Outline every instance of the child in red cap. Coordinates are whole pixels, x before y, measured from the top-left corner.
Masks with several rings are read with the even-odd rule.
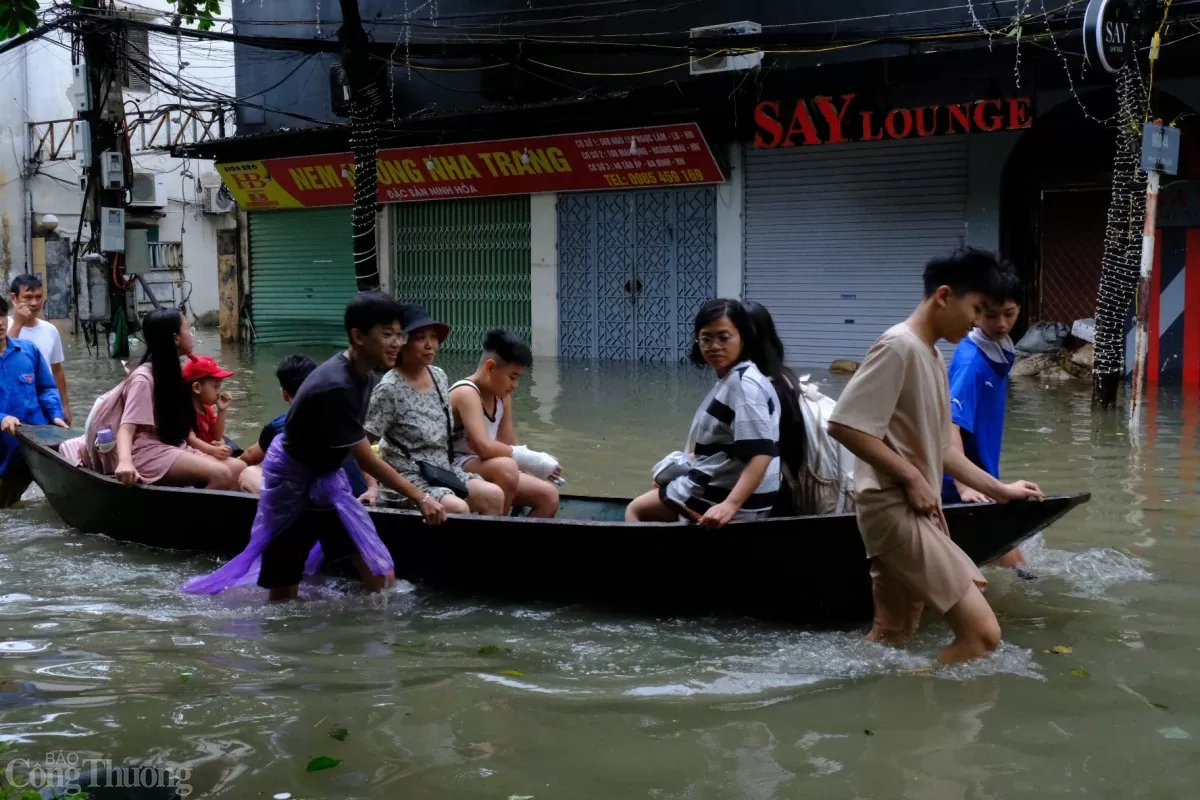
[[[183,379],[190,385],[196,416],[195,432],[188,436],[188,444],[196,450],[222,460],[229,458],[233,450],[224,442],[225,418],[232,401],[231,394],[221,391],[223,379],[233,376],[233,372],[222,369],[213,357],[189,355],[182,368]]]

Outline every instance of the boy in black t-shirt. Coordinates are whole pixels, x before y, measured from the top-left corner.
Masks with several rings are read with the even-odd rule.
[[[269,448],[275,437],[283,433],[288,413],[284,412],[269,421],[263,428],[256,443],[251,445],[239,458],[248,465],[239,478],[239,485],[242,491],[258,495],[261,491],[263,472],[261,465]],[[317,368],[317,364],[306,356],[297,354],[286,357],[278,366],[276,372],[282,398],[287,405],[291,406],[305,379]],[[352,455],[341,466],[345,471],[353,492],[364,504],[375,505],[378,497],[378,482],[363,473]]]
[[[393,562],[365,509],[351,491],[342,465],[349,456],[383,485],[412,499],[428,524],[441,524],[447,517],[443,506],[399,475],[373,452],[363,428],[371,390],[370,371],[392,367],[405,338],[401,330],[402,308],[394,299],[380,292],[362,293],[347,306],[344,321],[351,347],[317,367],[302,383],[285,421],[283,434],[272,441],[263,464],[264,481],[248,548],[217,571],[184,584],[184,591],[215,594],[246,580],[260,560],[257,584],[270,590],[271,601],[294,599],[306,567],[314,569],[321,556],[332,562],[348,556],[354,561],[366,587],[376,592],[395,583]],[[343,526],[325,526],[302,512],[310,500],[318,505],[334,507]]]

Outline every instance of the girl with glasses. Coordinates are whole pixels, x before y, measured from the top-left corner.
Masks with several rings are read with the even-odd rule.
[[[789,385],[782,381],[771,383],[783,367],[766,346],[741,301],[720,299],[707,302],[699,311],[694,322],[694,342],[690,360],[695,366],[713,368],[717,381],[696,411],[684,451],[654,477],[658,488],[636,498],[626,509],[626,521],[674,521],[682,515],[707,528],[720,528],[731,521],[767,517],[776,503],[780,486],[779,445],[781,402],[776,388]]]

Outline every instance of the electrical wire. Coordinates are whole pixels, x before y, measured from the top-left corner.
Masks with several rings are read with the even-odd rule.
[[[130,66],[155,90],[171,93],[185,102],[240,105],[326,126],[328,121],[254,101],[291,80],[320,53],[334,53],[328,41],[313,49],[311,40],[305,40],[301,50],[286,49],[295,39],[234,33],[182,30],[147,22],[71,9],[61,11],[55,24],[82,19],[113,26],[143,28],[155,37],[188,38],[189,52],[212,54],[218,42],[247,45],[245,50],[222,49],[236,75],[240,63],[276,63],[304,56],[287,74],[270,86],[239,97],[183,77],[156,64],[148,52],[145,65],[130,59]],[[812,55],[901,42],[955,42],[981,38],[979,26],[968,22],[920,28],[892,28],[888,35],[850,40],[809,47],[730,47],[712,51],[709,55],[735,55],[752,51],[772,55]],[[395,59],[372,54],[373,59],[416,72],[473,73],[512,67],[549,81],[547,77],[520,67],[522,61],[548,70],[592,78],[626,78],[662,74],[688,67],[699,54],[667,65],[639,70],[609,71],[578,69],[540,58],[505,60],[468,66],[446,66],[446,57],[437,57],[443,64],[423,63],[436,57],[420,55]],[[643,41],[647,38],[685,33],[664,31],[580,36],[520,36],[511,34],[482,32],[456,38],[430,41],[452,44],[466,40],[498,44],[558,46],[565,52],[579,46],[694,52],[695,45]],[[969,3],[924,9],[767,25],[763,29],[794,29],[866,22],[967,9],[975,17],[973,6]],[[1039,22],[1048,27],[1044,33],[1024,32],[1021,38],[1034,42],[1048,38],[1062,57],[1067,52],[1058,49],[1050,23],[1064,15],[1068,19],[1081,0],[1070,0],[1050,10],[1043,4],[1042,13],[1022,17],[1018,23],[1024,27]],[[459,29],[448,20],[492,18],[501,12],[488,11],[437,17],[442,33]],[[594,17],[607,20],[636,13],[657,13],[695,3],[687,2],[647,9],[628,9]],[[541,12],[595,5],[614,6],[628,5],[625,0],[611,0],[607,2],[536,9]],[[171,109],[184,110],[177,103],[154,108],[151,120]],[[268,22],[230,20],[230,24],[255,27]],[[996,0],[993,6],[1015,4],[1021,0]],[[1175,8],[1197,4],[1195,0],[1179,0]],[[406,28],[416,24],[410,13],[403,17]],[[986,36],[1004,35],[1004,31],[983,30]],[[293,21],[275,20],[268,23],[282,26]],[[842,32],[845,37],[862,36],[861,32]],[[487,24],[494,30],[509,23]],[[295,20],[295,24],[312,25],[311,21]],[[574,92],[581,90],[551,81]],[[1192,37],[1188,36],[1168,43],[1174,44]],[[221,69],[222,65],[209,65],[207,69]],[[373,20],[372,26],[388,19]]]
[[[622,38],[637,41],[611,41],[602,37],[548,39],[544,37],[515,36],[501,34],[494,36],[475,36],[456,40],[443,38],[424,44],[436,49],[439,57],[447,55],[446,48],[454,46],[471,47],[476,55],[480,47],[489,43],[527,47],[534,43],[558,45],[571,44],[577,49],[584,45],[638,49],[661,48],[664,43],[643,41],[649,37],[663,34],[625,34]],[[341,48],[337,42],[329,40],[309,39],[193,31],[186,34],[197,39],[227,41],[258,47],[307,52],[337,53]],[[880,36],[878,32],[850,32],[844,35],[848,41],[863,40],[899,42],[957,34],[977,36],[977,32],[968,25],[937,29],[912,29]],[[738,45],[727,48],[731,53],[749,49],[764,49],[750,36],[730,36],[725,38],[738,41]],[[124,24],[177,35],[182,35],[175,29],[142,21],[128,21]],[[683,38],[677,46],[686,49],[711,46],[711,41],[690,42],[691,36]],[[405,46],[411,52],[412,43]],[[827,36],[818,37],[828,42]]]

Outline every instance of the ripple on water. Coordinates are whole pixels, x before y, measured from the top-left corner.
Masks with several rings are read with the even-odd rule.
[[[494,642],[502,642],[509,652],[473,675],[483,681],[517,691],[573,698],[625,698],[748,697],[770,702],[798,689],[871,677],[925,675],[952,681],[1000,674],[1043,680],[1031,651],[1006,643],[990,657],[967,666],[935,670],[936,658],[952,637],[946,627],[931,619],[906,648],[893,648],[867,641],[862,631],[821,633],[808,631],[743,629],[719,622],[665,621],[656,626],[607,620],[598,622],[560,612],[547,618],[535,641],[527,639],[513,621],[513,628],[493,627]],[[452,631],[445,634],[448,651],[478,648],[478,642],[456,643]]]
[[[93,681],[98,680],[110,680],[114,662],[109,660],[90,660],[86,661],[73,661],[36,668],[32,671],[39,676],[48,676],[62,678]]]
[[[0,655],[11,654],[15,654],[24,655],[37,652],[43,652],[47,650],[51,647],[51,643],[47,641],[5,641],[0,643]]]

